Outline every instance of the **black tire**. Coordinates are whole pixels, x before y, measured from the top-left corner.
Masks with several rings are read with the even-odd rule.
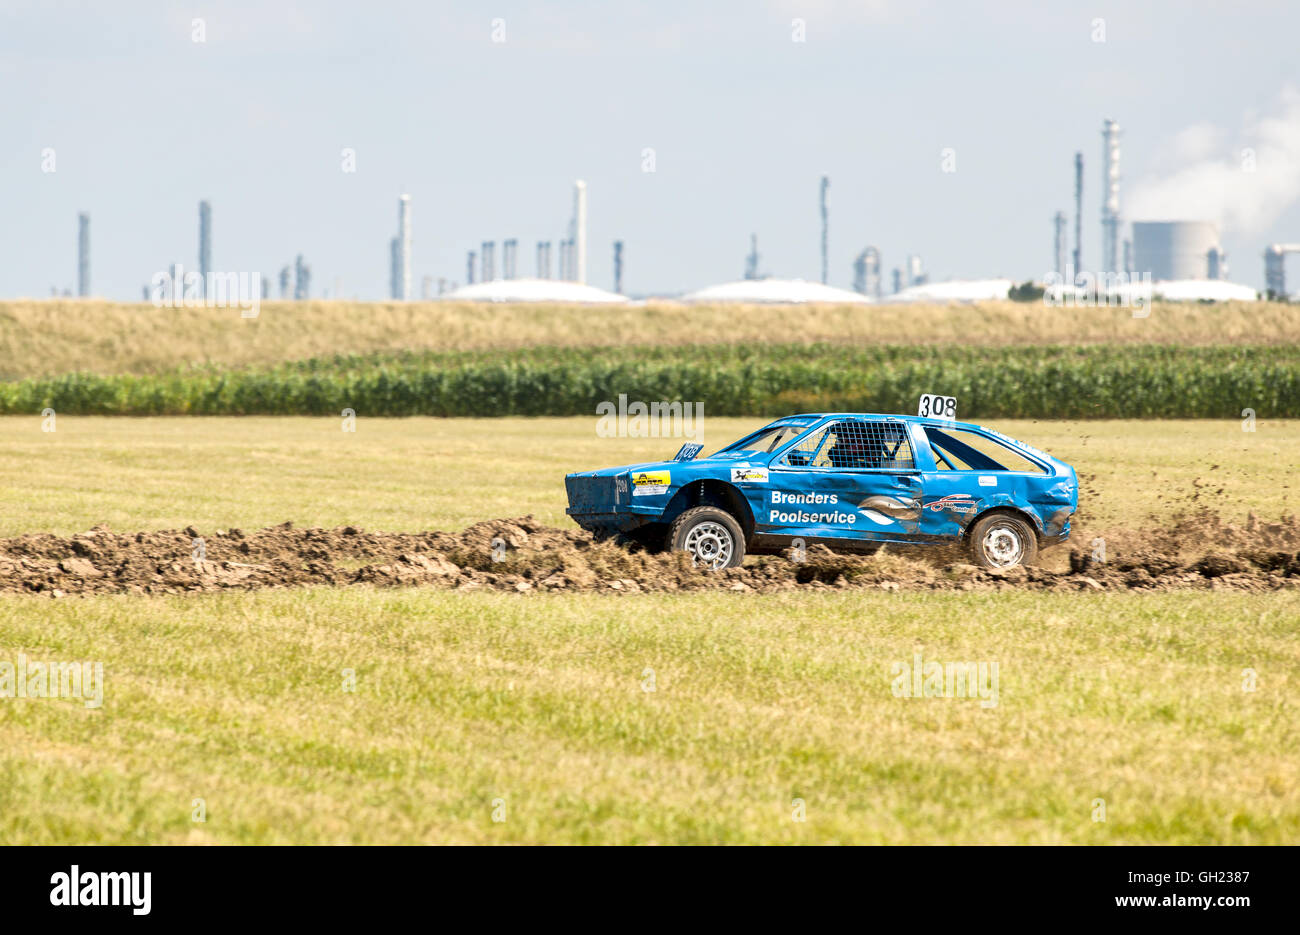
[[[685,511],[676,518],[669,529],[667,540],[671,549],[690,552],[694,565],[716,569],[737,567],[742,563],[745,552],[745,543],[741,526],[730,513],[713,506],[700,506]]]
[[[1031,565],[1036,560],[1038,548],[1037,535],[1030,524],[1018,516],[1007,513],[991,513],[978,519],[972,527],[969,537],[969,548],[975,564],[986,569],[1000,569]]]

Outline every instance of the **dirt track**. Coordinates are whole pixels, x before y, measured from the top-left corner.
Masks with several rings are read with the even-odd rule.
[[[670,591],[712,589],[766,592],[807,588],[910,590],[946,589],[1149,590],[1226,588],[1256,590],[1300,587],[1300,521],[1293,517],[1274,523],[1225,524],[1213,513],[1204,511],[1141,534],[1110,530],[1106,535],[1106,563],[1091,560],[1092,531],[1077,537],[1077,545],[1048,551],[1043,567],[986,573],[956,558],[887,552],[868,557],[836,555],[820,547],[810,548],[803,563],[780,555],[750,559],[743,568],[715,573],[696,571],[682,553],[651,555],[593,541],[587,533],[539,526],[529,517],[481,522],[456,535],[436,532],[411,534],[366,532],[355,528],[299,529],[288,523],[252,532],[219,530],[202,536],[201,557],[196,560],[198,529],[117,535],[102,526],[69,538],[40,533],[0,540],[0,592],[63,595],[107,592],[168,593],[314,585],[422,586],[513,591]]]

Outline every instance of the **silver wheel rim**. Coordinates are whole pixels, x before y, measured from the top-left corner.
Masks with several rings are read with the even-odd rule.
[[[719,522],[705,521],[691,528],[685,539],[684,548],[692,557],[693,564],[718,569],[728,566],[733,553],[733,540],[730,531]]]
[[[992,566],[1000,568],[1010,567],[1020,563],[1024,555],[1024,542],[1018,529],[1010,523],[999,522],[993,525],[986,533],[982,541],[984,555]]]

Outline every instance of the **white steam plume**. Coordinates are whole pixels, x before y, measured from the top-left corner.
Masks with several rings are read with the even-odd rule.
[[[1249,233],[1265,229],[1300,197],[1300,91],[1288,85],[1282,92],[1273,113],[1249,116],[1243,123],[1240,145],[1226,151],[1220,142],[1227,134],[1201,123],[1183,130],[1174,141],[1175,160],[1183,166],[1172,172],[1144,178],[1136,184],[1125,213],[1134,220],[1213,220],[1224,229]],[[1224,155],[1210,156],[1214,151]]]

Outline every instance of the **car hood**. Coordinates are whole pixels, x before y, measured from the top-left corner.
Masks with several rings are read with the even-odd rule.
[[[599,477],[614,476],[635,471],[667,470],[675,466],[680,467],[682,463],[670,461],[659,461],[618,466],[589,471],[572,472],[570,476]]]
[[[690,468],[706,468],[713,463],[720,467],[757,465],[766,465],[766,458],[756,458],[752,453],[732,452],[723,452],[712,456],[684,461],[667,460],[618,466],[589,471],[572,472],[572,476],[604,477],[633,472],[665,470],[675,470],[679,471]]]

